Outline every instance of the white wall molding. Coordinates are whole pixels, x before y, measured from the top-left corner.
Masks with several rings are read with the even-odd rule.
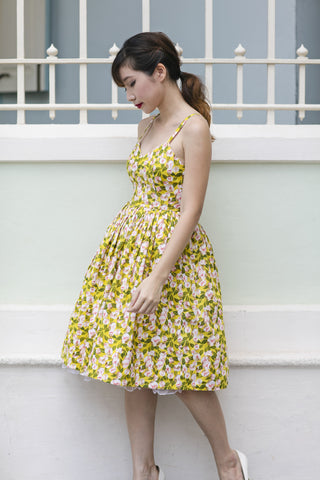
[[[0,162],[77,162],[125,162],[136,141],[137,133],[137,125],[90,125],[0,125]],[[212,132],[216,138],[213,147],[212,159],[215,163],[240,162],[258,163],[263,162],[287,163],[298,162],[307,163],[320,162],[320,125],[221,125],[212,126]]]
[[[320,305],[224,305],[224,317],[227,337],[230,362],[231,367],[320,367]],[[25,366],[61,366],[60,351],[68,321],[73,310],[73,305],[0,305],[0,327],[2,334],[0,338],[0,365]]]
[[[283,354],[275,355],[271,354],[267,355],[260,355],[258,352],[256,355],[236,356],[231,353],[229,356],[229,363],[230,367],[295,367],[320,367],[320,354],[314,353],[305,355],[296,353],[290,354]],[[0,356],[0,366],[13,366],[36,367],[62,367],[62,362],[57,355],[34,355],[33,356],[21,355],[14,355]]]

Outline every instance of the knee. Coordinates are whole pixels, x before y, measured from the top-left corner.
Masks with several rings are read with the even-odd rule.
[[[190,390],[183,390],[181,391],[176,393],[176,395],[181,401],[186,402],[191,398],[192,394],[196,393]]]
[[[210,400],[217,394],[213,391],[204,391],[188,390],[184,390],[175,394],[185,403],[188,403],[194,401],[201,401]]]

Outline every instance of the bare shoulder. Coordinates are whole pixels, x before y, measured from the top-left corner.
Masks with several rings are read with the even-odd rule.
[[[208,123],[204,117],[200,114],[196,114],[189,118],[185,125],[183,129],[183,142],[185,145],[195,141],[200,142],[209,141],[211,144],[211,134],[210,129]]]
[[[141,120],[138,125],[138,137],[140,137],[144,132],[149,123],[150,122],[152,121],[152,117],[148,117]]]

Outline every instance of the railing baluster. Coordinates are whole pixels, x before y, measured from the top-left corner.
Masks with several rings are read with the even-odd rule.
[[[87,0],[80,0],[79,9],[79,55],[81,59],[87,59]],[[87,63],[82,63],[79,67],[80,96],[80,104],[87,104]],[[80,109],[80,124],[87,124],[87,119],[88,115],[86,109]]]
[[[237,48],[234,51],[235,55],[235,59],[237,62],[237,104],[243,104],[243,60],[245,57],[246,50],[240,43]],[[237,118],[240,119],[243,117],[243,111],[238,109],[237,114]]]
[[[111,88],[112,89],[111,94],[112,96],[111,101],[114,105],[118,103],[118,88],[116,84],[112,78],[111,80],[112,83]],[[119,49],[115,43],[114,43],[112,47],[109,50],[109,54],[110,54],[109,58],[113,61],[115,57],[119,50]],[[114,120],[117,119],[118,115],[118,110],[113,108],[112,113],[112,117]]]
[[[205,58],[213,58],[213,0],[205,0]],[[212,85],[213,81],[212,68],[212,64],[205,64],[205,83],[207,88],[208,96],[209,103],[212,104],[213,100],[213,96]]]
[[[142,0],[142,31],[150,31],[150,0]]]
[[[305,64],[300,64],[299,67],[299,96],[298,103],[301,104],[305,104],[305,77],[306,69]],[[301,62],[306,62],[308,53],[308,49],[305,48],[303,44],[301,44],[300,48],[296,51],[298,58]],[[299,119],[302,121],[305,117],[305,110],[300,108],[299,113]]]
[[[275,58],[275,0],[268,0],[268,50],[267,54],[269,60]],[[275,104],[275,64],[268,63],[267,68],[267,104]],[[275,114],[274,110],[269,110],[267,113],[267,124],[275,124]]]
[[[51,105],[55,104],[56,99],[55,92],[55,88],[56,84],[55,79],[55,63],[54,63],[58,53],[58,49],[52,44],[51,45],[47,50],[48,57],[47,58],[49,62],[52,62],[49,66],[49,102]],[[55,110],[50,110],[49,112],[49,116],[51,120],[55,119]]]
[[[17,0],[16,6],[17,10],[17,60],[24,59],[25,55],[24,38],[24,0]],[[25,65],[17,63],[17,104],[25,104]],[[17,124],[25,124],[25,109],[17,109]]]
[[[142,0],[142,31],[146,32],[150,31],[150,0]],[[142,112],[142,118],[145,118],[149,116],[149,115]]]

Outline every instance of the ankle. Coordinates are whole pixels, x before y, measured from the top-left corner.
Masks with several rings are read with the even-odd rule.
[[[231,469],[235,469],[237,467],[238,463],[238,457],[237,453],[233,450],[230,449],[230,450],[227,455],[225,455],[222,461],[219,465],[219,470],[223,471],[227,471]]]
[[[153,463],[151,464],[147,464],[136,466],[134,469],[133,480],[157,480],[158,478],[158,470],[155,464]]]

